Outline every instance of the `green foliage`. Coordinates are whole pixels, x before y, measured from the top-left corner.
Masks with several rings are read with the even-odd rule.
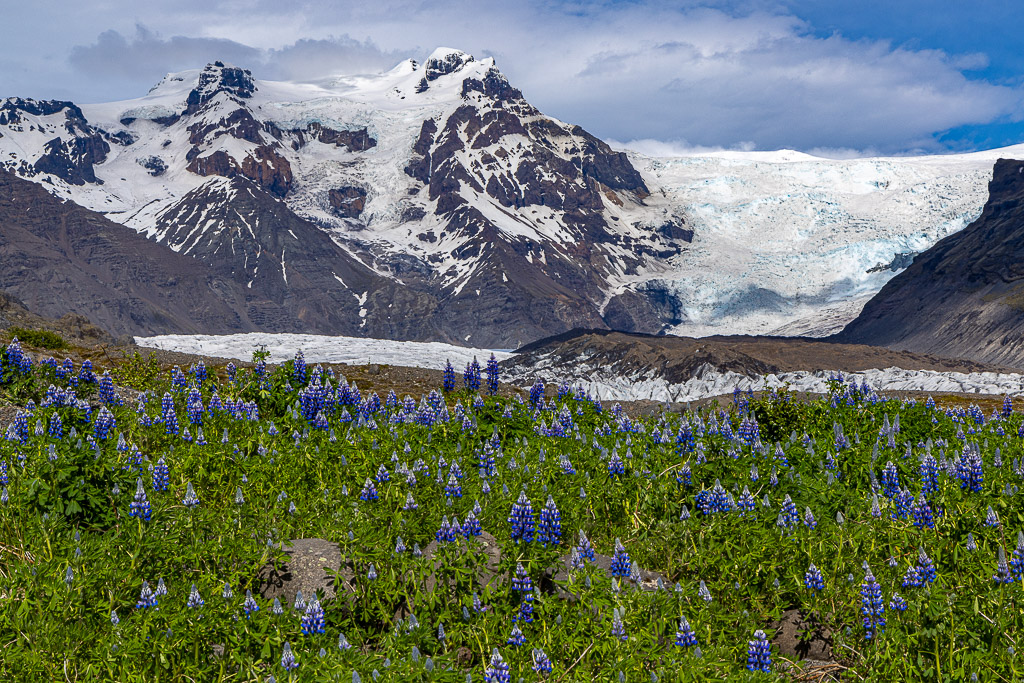
[[[127,355],[111,370],[112,377],[117,384],[141,391],[152,387],[160,374],[160,366],[155,353],[151,352],[144,357],[139,351],[133,351]]]
[[[6,334],[11,338],[16,338],[22,343],[33,347],[51,350],[61,350],[66,349],[70,346],[65,339],[57,333],[49,330],[35,329],[29,329],[18,327],[11,327],[6,330]]]
[[[462,390],[443,397],[454,419],[424,426],[401,406],[360,416],[341,380],[310,371],[309,385],[295,383],[291,365],[240,369],[234,380],[176,389],[151,359],[135,354],[112,371],[119,384],[144,391],[142,401],[108,406],[118,425],[106,439],[94,440],[98,407],[49,403],[38,387],[70,387],[51,367],[36,365],[28,376],[11,375],[36,401],[24,433],[0,442],[7,504],[0,506],[0,675],[3,680],[284,680],[373,680],[372,670],[384,681],[479,681],[494,647],[510,665],[512,680],[630,680],[680,681],[786,679],[777,645],[773,646],[774,674],[756,676],[746,671],[746,644],[757,628],[775,636],[774,622],[794,608],[833,632],[832,655],[850,680],[965,680],[976,671],[982,680],[1019,680],[1024,669],[1015,653],[1024,622],[1021,581],[997,586],[992,580],[999,545],[1011,556],[1024,516],[1020,492],[1021,416],[991,421],[866,394],[836,381],[828,399],[802,403],[783,391],[725,410],[631,419],[623,411],[573,395],[550,400],[542,411],[494,396],[474,408],[475,397]],[[321,596],[327,633],[305,635],[291,604],[276,616],[259,589],[271,563],[284,575],[282,542],[315,537],[338,544],[343,562],[334,582],[339,598]],[[919,491],[918,455],[953,458],[974,442],[982,453],[985,480],[981,492],[970,492],[948,473],[932,497],[936,528],[919,530],[880,495],[882,517],[871,516],[872,478],[891,459],[904,487]],[[593,565],[567,572],[565,558],[582,530],[600,553],[611,554],[619,538],[637,566],[662,574],[666,589],[643,590]],[[509,510],[523,490],[538,515],[549,495],[561,511],[562,543],[547,546],[510,540]],[[463,519],[478,501],[481,526],[501,547],[500,565],[492,568],[477,539],[440,546],[430,558],[395,551],[399,535],[407,548],[430,546],[443,517]],[[888,628],[867,642],[859,614],[864,561],[879,580],[886,602],[898,591],[910,605],[902,614],[887,608]],[[519,650],[505,643],[521,606],[509,580],[521,563],[536,586],[533,623],[520,623],[528,644]],[[752,512],[702,513],[699,503],[717,480],[735,504],[746,487],[757,502]],[[938,568],[935,584],[904,590],[900,580],[923,546]],[[785,495],[817,518],[817,528],[779,529],[776,520]],[[723,422],[735,432],[748,410],[756,416],[763,446],[724,438]],[[168,589],[157,609],[136,607],[144,579],[153,588],[162,577]],[[703,656],[673,644],[680,615],[688,617]],[[674,441],[682,418],[691,423],[698,447],[681,457]],[[215,395],[226,408],[191,419],[186,401],[194,390],[208,408]],[[148,523],[130,515],[139,477],[153,512]],[[327,430],[302,417],[302,401],[319,394]],[[823,572],[826,588],[815,596],[803,586],[803,573],[813,561]],[[555,667],[546,679],[532,671],[531,648],[543,648]],[[169,489],[157,491],[150,468],[162,458],[169,469]],[[461,470],[461,498],[444,491],[454,462]],[[287,641],[300,665],[290,676],[279,664]],[[611,637],[612,609],[622,612],[627,641]],[[179,434],[162,421],[165,392],[180,424]],[[47,434],[54,415],[60,415],[67,435],[61,440]],[[612,452],[624,462],[625,476],[608,476]],[[989,504],[1001,517],[998,529],[982,524]],[[377,501],[359,499],[368,478],[375,481]],[[201,607],[186,606],[193,583],[206,603]],[[260,608],[248,617],[243,610],[246,589]],[[883,426],[900,419],[891,448]],[[477,468],[486,457],[495,459],[492,474]],[[708,603],[697,595],[702,580],[713,598]],[[565,437],[539,433],[561,423]],[[184,505],[189,483],[200,503]],[[966,550],[968,532],[977,540],[977,550]],[[692,483],[683,480],[683,464],[691,466]],[[340,632],[353,648],[338,649]],[[474,610],[473,592],[487,609]],[[94,390],[79,383],[79,398]]]

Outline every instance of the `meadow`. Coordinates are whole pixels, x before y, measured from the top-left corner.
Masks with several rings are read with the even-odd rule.
[[[731,406],[637,418],[568,386],[535,386],[512,397],[498,395],[498,364],[446,370],[443,384],[424,397],[364,394],[335,370],[307,366],[301,357],[271,368],[258,351],[250,368],[193,366],[164,373],[138,363],[102,369],[62,360],[32,360],[15,340],[0,352],[0,395],[20,409],[0,441],[0,676],[3,680],[292,681],[609,681],[794,680],[1019,680],[1024,568],[1024,508],[1019,491],[1024,422],[1009,398],[989,415],[975,406],[943,409],[931,401],[890,399],[836,375],[827,398],[800,402],[785,391],[735,395]],[[289,561],[283,543],[315,537],[337,545],[343,564],[329,592],[283,601],[264,597],[266,569]],[[797,610],[829,657],[815,667],[784,651],[775,636],[784,615]]]

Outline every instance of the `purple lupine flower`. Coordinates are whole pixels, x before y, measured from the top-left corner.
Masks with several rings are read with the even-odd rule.
[[[454,391],[456,382],[454,369],[449,360],[448,360],[444,369],[443,376],[443,381],[442,388],[444,392],[450,392]],[[391,395],[389,395],[388,400],[391,401]],[[397,396],[395,400],[397,404]]]
[[[97,412],[94,427],[94,435],[97,440],[102,440],[106,439],[110,432],[116,428],[116,419],[105,405],[100,407],[99,411]]]
[[[307,375],[307,367],[302,350],[301,349],[296,352],[293,362],[292,381],[299,385],[303,385],[306,383]]]
[[[613,577],[628,578],[631,573],[631,560],[629,555],[619,539],[616,539],[614,555],[611,563],[610,570]]]
[[[470,511],[465,518],[462,527],[462,534],[468,539],[473,536],[480,536],[482,532],[481,524],[473,511]]]
[[[378,494],[375,486],[373,482],[370,478],[367,478],[359,497],[362,501],[370,502],[378,500]]]
[[[608,463],[608,472],[611,477],[618,477],[623,475],[625,471],[623,462],[617,452],[613,452]]]
[[[922,460],[920,467],[921,485],[921,491],[924,493],[933,493],[938,491],[939,487],[939,479],[937,462],[931,453],[927,453]]]
[[[676,634],[675,645],[679,647],[689,647],[696,646],[698,642],[694,631],[685,616],[681,616],[678,629]]]
[[[998,549],[997,558],[997,570],[992,579],[999,584],[1007,584],[1011,583],[1016,579],[1010,571],[1006,558],[1004,548],[1000,545]]]
[[[529,398],[529,403],[531,407],[536,408],[543,402],[545,390],[544,384],[540,380],[536,380],[530,389]]]
[[[161,457],[158,461],[152,472],[153,490],[156,492],[162,492],[167,490],[169,486],[169,469],[163,457]]]
[[[481,367],[475,356],[473,361],[467,364],[463,376],[463,381],[464,387],[472,393],[479,392],[481,381]]]
[[[535,528],[534,517],[532,506],[524,490],[520,494],[519,498],[512,508],[508,521],[511,526],[511,538],[518,543],[521,540],[528,543],[533,540]]]
[[[438,543],[449,543],[454,542],[461,531],[461,527],[458,526],[457,521],[455,525],[450,524],[448,517],[444,516],[439,531],[435,531],[435,537]]]
[[[799,521],[799,514],[794,503],[789,495],[790,494],[786,494],[781,507],[781,511],[777,520],[777,526],[786,529],[790,529]]]
[[[521,563],[517,563],[515,574],[512,579],[512,590],[525,595],[533,592],[532,582],[525,568]]]
[[[861,595],[862,601],[861,610],[865,631],[865,639],[871,639],[877,631],[883,630],[886,622],[884,615],[885,605],[882,597],[881,588],[871,571],[867,569],[864,581],[861,585]]]
[[[453,471],[449,476],[447,483],[444,490],[445,496],[449,498],[462,498],[462,489],[460,481]]]
[[[493,352],[486,364],[487,385],[488,393],[495,396],[498,392],[499,380],[499,365]]]
[[[182,502],[187,508],[194,509],[200,502],[192,486],[191,482],[188,482],[186,488],[186,492]]]
[[[525,644],[526,641],[517,621],[513,625],[510,636],[505,643],[516,647],[520,647]]]
[[[923,493],[920,493],[912,508],[912,513],[914,520],[914,525],[920,529],[934,529],[934,520],[931,508]]]
[[[510,683],[509,665],[504,661],[496,648],[492,652],[488,665],[485,669],[484,679],[484,683]]]
[[[595,562],[595,554],[592,545],[584,532],[580,529],[579,534],[579,540],[576,548],[582,558],[584,558],[591,562]]]
[[[532,650],[532,667],[534,671],[540,674],[546,674],[552,672],[552,665],[550,659],[542,649],[536,648]]]
[[[251,590],[247,590],[245,598],[242,607],[247,619],[251,617],[252,613],[258,611],[259,607],[252,595]]]
[[[136,605],[136,609],[144,609],[157,606],[158,602],[156,597],[150,587],[147,581],[143,581],[139,599]]]
[[[112,378],[109,371],[105,371],[100,381],[99,385],[98,396],[101,402],[109,406],[116,406],[121,405],[121,401],[115,392]]]
[[[291,671],[299,667],[299,665],[294,656],[290,644],[286,642],[284,645],[281,660],[281,666],[287,671]]]
[[[919,570],[916,565],[912,565],[906,571],[902,581],[902,588],[920,587],[923,586],[924,582],[922,578]]]
[[[823,577],[819,569],[812,563],[805,574],[804,581],[807,588],[813,592],[821,591],[824,587]]]
[[[915,499],[912,493],[908,489],[904,489],[897,493],[892,500],[894,504],[894,508],[891,514],[892,519],[905,519],[911,516],[915,506]],[[919,512],[924,516],[920,517],[923,523],[927,523],[927,513],[923,509]],[[930,513],[930,505],[928,510]]]
[[[625,628],[618,608],[614,608],[613,613],[611,633],[612,637],[624,642],[628,641],[628,636],[625,631]]]
[[[883,469],[881,479],[884,495],[891,499],[900,491],[899,476],[895,465],[889,460]]]
[[[1009,567],[1012,571],[1014,577],[1018,579],[1024,580],[1024,532],[1019,531],[1018,534],[1016,547],[1011,556],[1009,563]]]
[[[770,644],[764,631],[757,629],[754,634],[754,638],[748,642],[748,655],[747,670],[752,671],[771,672],[771,667]]]
[[[961,464],[957,474],[961,482],[961,488],[969,490],[973,492],[981,492],[984,479],[981,456],[978,452],[968,446],[961,457]]]
[[[813,514],[809,507],[805,507],[804,524],[808,529],[812,530],[816,529],[817,524]]]
[[[146,496],[142,479],[138,478],[137,487],[133,501],[129,507],[129,516],[138,518],[142,521],[149,521],[151,516],[151,506]]]
[[[997,514],[989,504],[987,509],[986,518],[984,524],[989,527],[998,528],[1000,525],[999,519]]]
[[[548,544],[557,545],[560,543],[561,531],[561,517],[554,500],[549,494],[545,507],[541,510],[538,539],[545,548]]]
[[[192,584],[186,606],[192,609],[197,609],[203,606],[205,603],[200,594],[196,585]]]
[[[755,501],[747,486],[745,485],[740,499],[736,502],[741,516],[747,516],[748,513],[753,513],[755,506]]]
[[[301,628],[304,635],[321,634],[325,632],[325,623],[324,612],[315,592],[306,607],[304,614],[301,620]]]

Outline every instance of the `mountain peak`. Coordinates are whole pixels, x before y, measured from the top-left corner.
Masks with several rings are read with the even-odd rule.
[[[424,65],[424,78],[428,81],[432,81],[442,76],[457,72],[466,65],[475,61],[472,55],[456,49],[443,47],[438,47],[428,58]]]
[[[209,64],[200,72],[197,84],[189,93],[187,101],[187,113],[192,113],[218,93],[225,92],[236,98],[245,99],[251,98],[256,89],[255,82],[250,71],[220,61],[216,61]]]

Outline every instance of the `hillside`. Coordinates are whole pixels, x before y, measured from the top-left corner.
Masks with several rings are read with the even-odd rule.
[[[989,198],[980,217],[961,232],[944,239],[917,257],[908,269],[891,280],[865,307],[862,313],[834,338],[838,341],[882,345],[891,348],[1024,367],[1024,162],[1002,159],[995,164],[989,188]]]

